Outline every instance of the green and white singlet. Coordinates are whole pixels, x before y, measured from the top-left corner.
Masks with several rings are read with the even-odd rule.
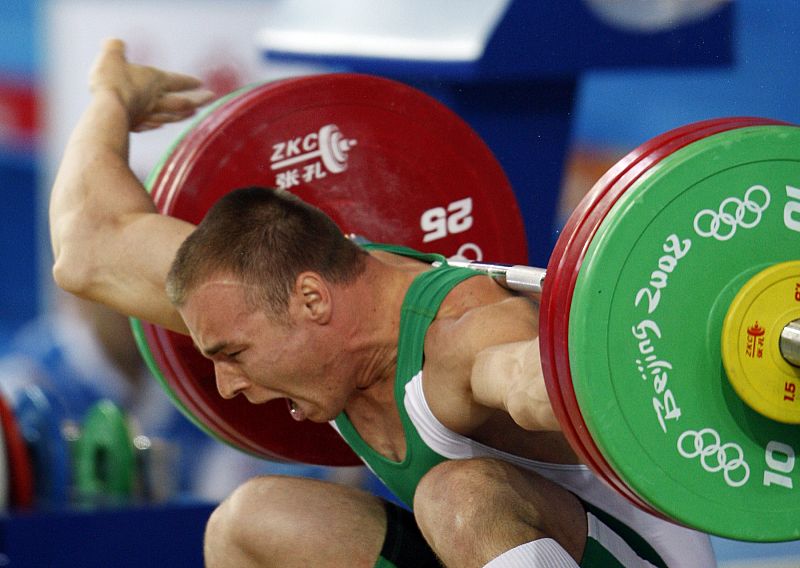
[[[582,567],[642,567],[667,566],[671,568],[716,566],[708,536],[655,517],[637,508],[594,475],[587,466],[548,463],[527,459],[494,449],[447,429],[432,413],[425,399],[422,386],[423,347],[425,335],[443,300],[455,285],[479,273],[469,269],[443,265],[416,276],[402,304],[395,387],[395,398],[406,438],[406,457],[401,463],[389,460],[367,445],[344,413],[331,423],[366,464],[407,507],[412,508],[414,492],[420,480],[431,468],[445,460],[483,457],[499,459],[538,473],[570,491],[583,501],[587,512],[589,533]],[[367,245],[428,262],[445,261],[441,256],[421,253],[402,247]]]

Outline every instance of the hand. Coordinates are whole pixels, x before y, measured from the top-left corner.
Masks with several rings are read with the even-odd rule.
[[[127,110],[130,131],[143,131],[157,128],[165,123],[176,122],[192,116],[198,108],[212,100],[215,94],[203,88],[200,80],[192,76],[164,71],[151,67],[129,63],[125,56],[125,45],[120,39],[110,39],[105,41],[101,52],[94,64],[90,73],[90,90],[94,96],[103,93],[112,93]]]

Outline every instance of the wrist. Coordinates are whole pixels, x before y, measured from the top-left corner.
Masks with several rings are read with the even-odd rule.
[[[91,89],[92,98],[91,105],[97,109],[105,116],[111,118],[115,121],[123,121],[127,130],[131,123],[130,113],[125,101],[121,94],[116,89],[108,87],[101,87]]]
[[[126,109],[126,105],[124,97],[120,94],[118,89],[108,86],[91,86],[90,92],[92,99],[104,103],[102,104],[114,103],[118,104],[121,108]]]

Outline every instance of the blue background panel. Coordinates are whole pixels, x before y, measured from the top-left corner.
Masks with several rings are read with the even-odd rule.
[[[206,504],[171,505],[163,507],[129,508],[77,511],[42,511],[16,514],[13,518],[0,515],[0,566],[55,568],[84,568],[199,567],[203,565],[202,542],[204,527],[213,507]]]

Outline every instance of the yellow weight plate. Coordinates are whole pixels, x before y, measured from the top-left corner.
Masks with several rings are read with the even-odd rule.
[[[753,409],[764,416],[783,423],[800,424],[800,369],[788,363],[780,353],[780,333],[786,325],[800,317],[800,261],[791,261],[778,264],[759,272],[742,287],[730,305],[723,325],[721,338],[722,358],[729,381],[740,398]]]

